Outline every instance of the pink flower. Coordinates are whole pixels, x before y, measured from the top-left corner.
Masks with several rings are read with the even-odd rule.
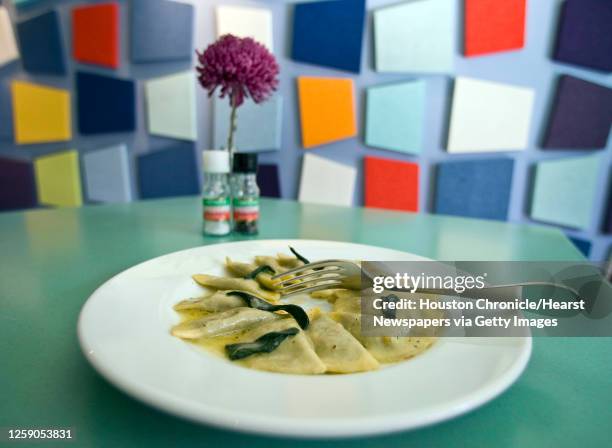
[[[264,101],[277,89],[279,68],[274,56],[261,44],[250,38],[240,38],[229,34],[221,37],[207,48],[202,54],[198,53],[199,64],[196,68],[200,84],[209,92],[209,96],[213,95],[217,89],[220,89],[220,97],[224,98],[228,94],[232,107],[238,107],[243,104],[245,98],[250,97],[256,104]]]

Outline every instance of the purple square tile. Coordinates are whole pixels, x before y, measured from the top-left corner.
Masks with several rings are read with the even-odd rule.
[[[36,207],[37,203],[33,165],[29,162],[15,160],[4,158],[0,158],[0,211],[16,210]]]
[[[267,197],[280,198],[281,196],[278,167],[276,164],[260,164],[258,168],[257,181],[261,191],[261,196]]]
[[[570,149],[594,149],[606,147],[612,121],[612,89],[564,74],[560,79],[557,89],[556,96],[543,146],[545,148]]]
[[[562,6],[558,31],[557,43],[553,58],[557,61],[586,67],[607,72],[612,71],[612,0],[567,0]]]

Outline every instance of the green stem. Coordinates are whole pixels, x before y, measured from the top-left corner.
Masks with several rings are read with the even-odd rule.
[[[227,145],[227,149],[231,154],[234,149],[234,136],[237,129],[237,106],[235,106],[232,98],[230,97],[231,110],[230,119],[230,125],[228,138]]]

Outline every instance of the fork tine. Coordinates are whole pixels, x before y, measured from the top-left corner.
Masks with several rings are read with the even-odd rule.
[[[298,275],[306,271],[324,267],[334,266],[338,266],[338,261],[334,260],[324,260],[322,261],[316,262],[304,265],[282,273],[276,275],[272,277],[272,280],[276,280],[283,277],[290,275]]]
[[[338,268],[334,269],[326,269],[307,273],[300,276],[286,278],[275,284],[278,286],[284,287],[292,283],[304,283],[328,277],[340,277],[343,270],[344,269]]]
[[[343,281],[342,277],[336,276],[335,277],[323,278],[291,284],[290,284],[276,290],[282,294],[290,292],[290,291],[297,290],[305,288],[312,286],[325,285],[329,285],[330,283],[339,284]]]
[[[285,297],[296,294],[301,294],[329,288],[335,286],[341,285],[341,281],[336,281],[332,282],[327,282],[306,287],[300,289],[300,288],[290,291],[286,292],[280,291],[282,296]],[[304,285],[299,285],[302,286]],[[291,288],[286,288],[289,289]]]

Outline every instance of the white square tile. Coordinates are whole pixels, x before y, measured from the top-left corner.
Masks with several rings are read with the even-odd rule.
[[[231,34],[240,37],[251,37],[265,46],[273,53],[272,21],[272,13],[269,9],[233,6],[218,6],[216,11],[217,27],[217,37],[227,34]]]
[[[154,135],[192,141],[197,140],[196,94],[195,75],[191,72],[185,72],[151,80],[147,82],[145,87],[146,93],[148,125],[149,133]]]
[[[0,67],[14,60],[19,58],[19,54],[16,43],[12,25],[8,11],[4,6],[0,6]]]
[[[448,144],[448,153],[465,153],[511,151],[527,149],[535,94],[533,89],[494,82],[462,77],[458,77],[455,82],[453,97]]]
[[[310,154],[305,154],[303,160],[299,194],[299,202],[345,206],[351,206],[353,201],[357,172],[355,168],[314,155]]]

